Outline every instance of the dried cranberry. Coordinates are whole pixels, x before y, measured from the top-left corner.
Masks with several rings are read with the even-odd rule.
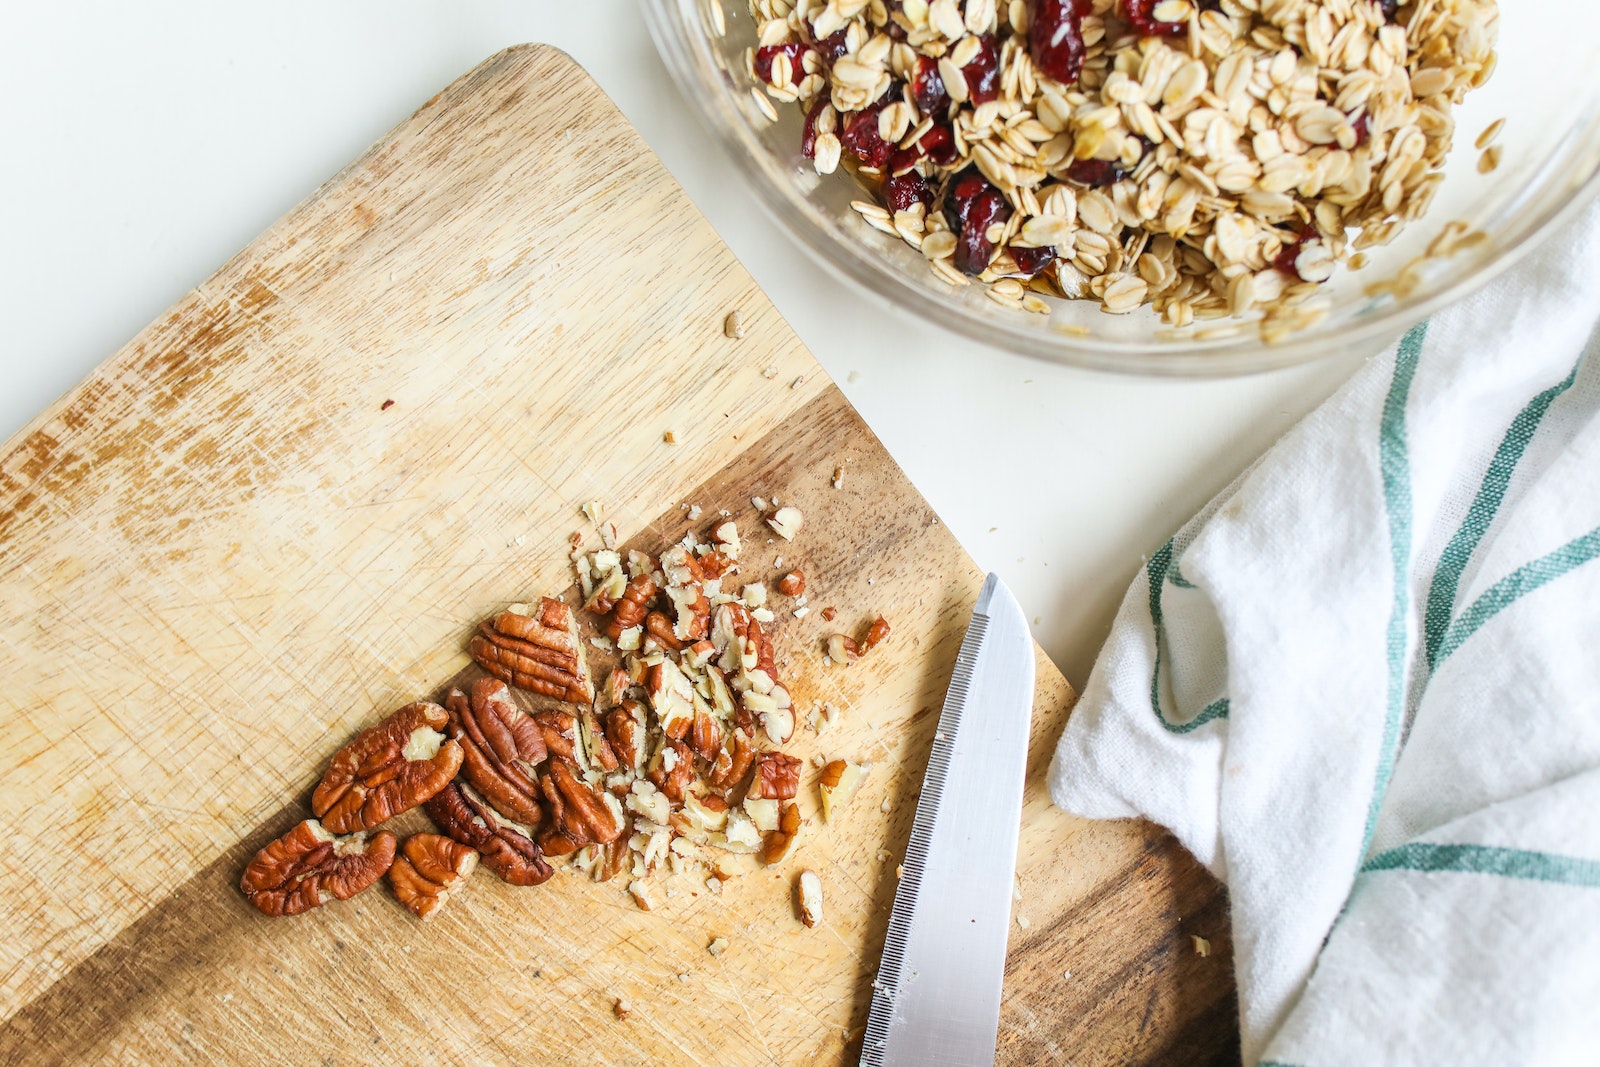
[[[998,81],[998,61],[994,35],[986,34],[977,38],[979,45],[978,51],[965,67],[961,68],[971,101],[976,107],[997,99],[999,94]]]
[[[1070,165],[1067,171],[1067,178],[1075,183],[1092,188],[1097,188],[1112,185],[1124,178],[1128,172],[1119,161],[1089,159],[1076,161]]]
[[[1140,34],[1146,36],[1163,36],[1174,37],[1188,34],[1188,21],[1164,22],[1154,18],[1153,11],[1159,0],[1122,0],[1125,16]]]
[[[1072,84],[1077,80],[1085,57],[1085,49],[1081,29],[1081,19],[1088,5],[1082,0],[1029,0],[1029,53],[1037,69],[1062,84]]]
[[[816,47],[820,54],[830,63],[836,61],[846,53],[847,49],[846,36],[846,30],[841,29],[828,37],[817,43]]]
[[[800,57],[809,48],[803,42],[792,42],[787,44],[763,46],[756,50],[754,63],[756,74],[764,81],[771,81],[774,59],[781,54],[788,57],[792,73],[791,82],[797,82],[803,74]]]
[[[848,151],[865,166],[880,169],[886,164],[894,148],[892,144],[883,140],[879,134],[879,116],[886,105],[881,103],[869,107],[852,118],[846,125],[840,139],[843,148]]]
[[[1293,228],[1291,240],[1286,240],[1280,252],[1273,260],[1272,267],[1285,274],[1303,281],[1299,273],[1296,262],[1304,245],[1317,236],[1315,229],[1305,222],[1297,222]]]
[[[912,78],[913,98],[921,115],[937,118],[945,115],[951,101],[939,71],[937,60],[919,55],[915,72]]]
[[[945,213],[947,222],[957,234],[958,242],[953,258],[956,268],[970,275],[980,274],[987,266],[995,247],[986,234],[992,225],[1005,222],[1012,213],[1010,205],[997,189],[975,168],[970,168],[953,178],[946,198]]]
[[[1355,142],[1357,146],[1364,144],[1369,140],[1370,134],[1368,114],[1364,111],[1352,121],[1352,127],[1355,133]]]
[[[896,213],[908,210],[919,201],[926,207],[931,207],[933,202],[933,190],[922,176],[913,170],[909,172],[891,177],[886,183],[884,193],[886,203],[890,211]]]
[[[1057,258],[1055,246],[1031,247],[1021,247],[1013,245],[1009,249],[1010,254],[1021,272],[1031,276],[1036,274],[1047,266]]]
[[[954,142],[953,131],[949,125],[936,123],[920,137],[917,143],[919,148],[936,164],[946,166],[954,164],[960,157]]]
[[[804,158],[815,158],[815,146],[818,135],[816,127],[816,122],[823,108],[831,102],[828,94],[820,94],[808,111],[803,122],[801,145],[801,150]]]

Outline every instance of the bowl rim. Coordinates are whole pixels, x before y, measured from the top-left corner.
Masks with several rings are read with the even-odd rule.
[[[682,16],[703,0],[640,0],[648,29],[670,78],[699,123],[733,160],[766,215],[825,270],[897,312],[932,321],[986,347],[1055,364],[1125,375],[1198,378],[1247,376],[1363,350],[1378,352],[1436,311],[1479,290],[1524,257],[1600,195],[1600,159],[1565,199],[1543,208],[1514,228],[1499,252],[1438,289],[1418,297],[1393,298],[1388,307],[1334,335],[1298,333],[1269,345],[1251,333],[1221,338],[1154,343],[1077,337],[1065,332],[1018,328],[1002,320],[983,319],[933,295],[864,244],[841,240],[808,216],[815,209],[789,191],[789,185],[734,103],[734,91],[691,72],[705,73],[690,52],[689,26]],[[900,301],[882,291],[886,283]]]

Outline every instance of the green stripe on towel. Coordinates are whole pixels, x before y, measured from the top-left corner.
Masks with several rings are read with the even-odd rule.
[[[1600,555],[1600,528],[1596,528],[1540,558],[1522,566],[1484,592],[1461,616],[1451,622],[1440,641],[1436,663],[1442,663],[1493,616],[1512,605],[1515,601]]]
[[[1162,606],[1162,589],[1167,577],[1174,549],[1174,539],[1170,540],[1151,557],[1146,566],[1149,589],[1149,606],[1155,644],[1155,655],[1151,686],[1151,705],[1158,720],[1169,733],[1186,734],[1216,719],[1227,719],[1229,712],[1229,700],[1225,697],[1211,703],[1192,719],[1181,723],[1172,722],[1162,710],[1160,703],[1160,667],[1164,641],[1164,630]],[[1183,588],[1195,588],[1185,582]]]
[[[1448,628],[1461,577],[1476,548],[1494,521],[1516,467],[1553,401],[1574,384],[1582,360],[1581,356],[1569,375],[1561,382],[1537,394],[1519,413],[1507,431],[1488,468],[1468,513],[1442,554],[1429,594],[1424,625],[1427,661],[1431,670],[1440,658],[1440,649]]]
[[[1411,843],[1377,854],[1362,867],[1362,874],[1386,871],[1450,872],[1488,874],[1504,877],[1596,888],[1600,888],[1600,862],[1557,854],[1469,844],[1443,844]]]
[[[1425,321],[1412,328],[1399,343],[1393,380],[1383,408],[1379,438],[1379,459],[1389,530],[1393,597],[1386,639],[1388,670],[1387,708],[1375,777],[1360,853],[1364,857],[1374,835],[1380,809],[1393,771],[1406,693],[1407,621],[1410,608],[1409,584],[1412,506],[1406,421],[1406,406],[1429,324]]]

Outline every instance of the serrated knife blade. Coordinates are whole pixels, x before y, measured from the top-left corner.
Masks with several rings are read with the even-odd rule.
[[[934,739],[890,919],[859,1062],[864,1067],[920,1067],[992,1065],[994,1061],[1034,689],[1034,660],[1031,636],[1021,607],[995,574],[987,576],[958,654]]]

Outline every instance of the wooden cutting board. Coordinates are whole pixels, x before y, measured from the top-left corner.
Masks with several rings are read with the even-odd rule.
[[[757,1064],[855,1062],[846,1034],[861,1026],[934,722],[981,574],[621,115],[578,67],[552,48],[522,46],[496,55],[448,88],[162,317],[8,444],[0,461],[0,703],[8,743],[0,760],[0,1062]],[[829,699],[846,710],[832,731],[797,734],[792,750],[873,760],[870,784],[841,823],[822,825],[809,781],[800,798],[812,825],[798,858],[710,892],[688,875],[648,914],[620,889],[565,873],[540,889],[511,889],[485,873],[432,924],[419,924],[382,888],[292,920],[266,920],[235,888],[248,856],[300,818],[328,756],[358,729],[459,674],[472,622],[511,600],[569,587],[568,534],[595,538],[578,505],[597,498],[634,544],[658,547],[689,528],[684,504],[731,511],[752,532],[756,494],[801,507],[806,525],[794,545],[753,543],[745,559],[806,569],[813,606],[836,605],[848,630],[881,611],[895,626],[889,643],[850,669],[823,667],[821,612],[783,624],[778,645],[800,705]],[[999,1056],[1007,1064],[1213,1063],[1237,1059],[1226,911],[1217,885],[1167,837],[1145,824],[1087,824],[1049,807],[1041,778],[1074,694],[1042,654]],[[789,881],[801,866],[822,872],[828,919],[811,931],[792,918]],[[737,309],[746,336],[724,336],[723,317]],[[634,1006],[626,1022],[611,1016],[617,996]]]

